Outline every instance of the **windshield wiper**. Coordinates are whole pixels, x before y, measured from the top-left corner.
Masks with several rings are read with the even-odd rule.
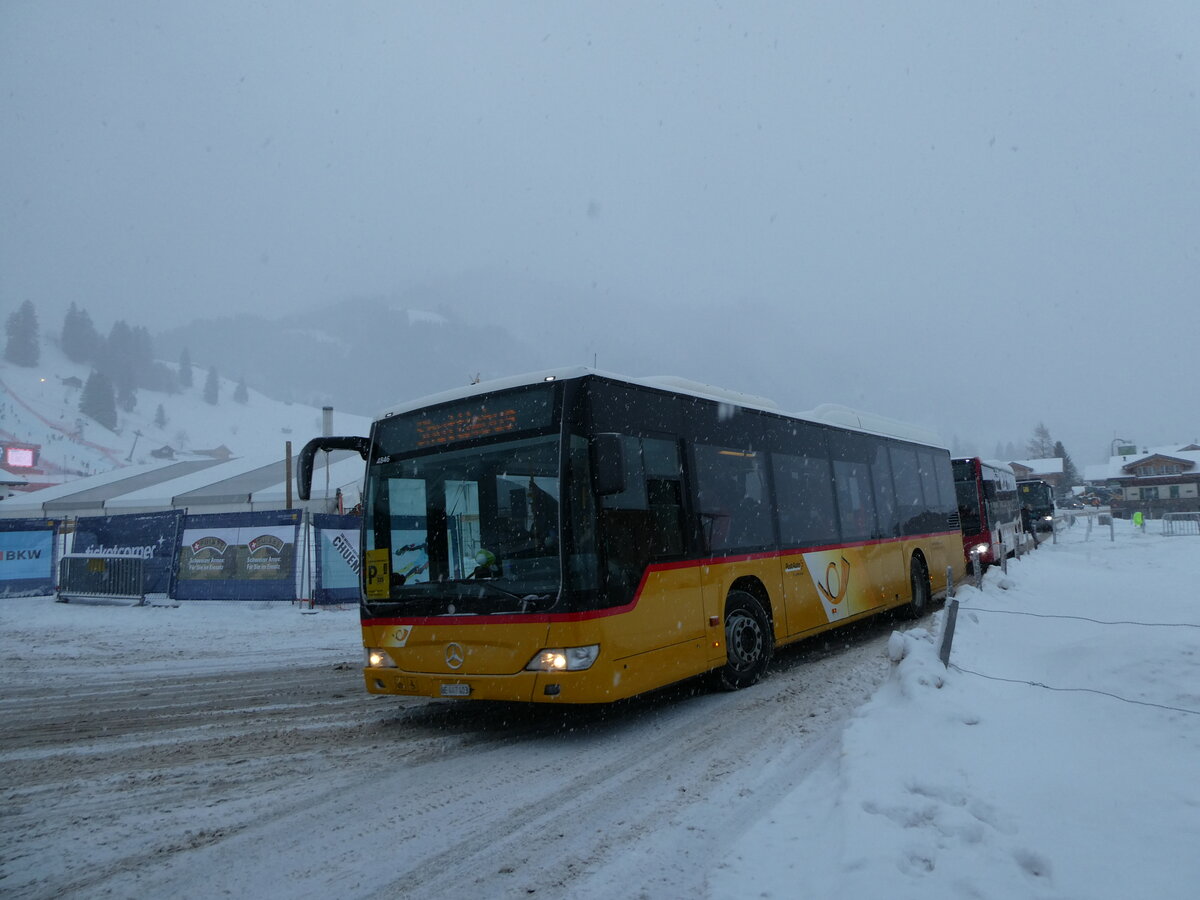
[[[442,582],[438,584],[451,584],[484,588],[504,596],[520,603],[522,612],[527,612],[531,607],[546,601],[551,601],[551,606],[556,598],[555,594],[540,594],[530,593],[523,595],[513,592],[499,586],[491,579],[483,579],[465,578]]]

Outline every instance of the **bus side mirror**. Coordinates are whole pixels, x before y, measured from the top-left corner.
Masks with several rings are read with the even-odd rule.
[[[324,450],[344,449],[358,452],[364,461],[368,459],[371,447],[370,438],[354,436],[325,436],[311,439],[298,453],[296,478],[298,495],[301,502],[310,500],[315,453]]]
[[[605,496],[622,493],[626,490],[623,441],[621,434],[611,433],[599,433],[594,436],[592,446],[592,465],[596,491],[598,495]]]

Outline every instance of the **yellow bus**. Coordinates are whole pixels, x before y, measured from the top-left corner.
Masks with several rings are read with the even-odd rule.
[[[580,367],[501,380],[399,406],[374,421],[369,437],[316,437],[300,451],[298,494],[307,499],[315,453],[333,449],[357,449],[367,462],[363,504],[361,612],[366,690],[375,693],[530,702],[595,703],[615,701],[709,672],[727,690],[758,682],[777,647],[897,606],[919,617],[965,568],[949,452],[927,434],[831,406],[803,416],[784,414],[767,401],[673,378],[628,378]]]

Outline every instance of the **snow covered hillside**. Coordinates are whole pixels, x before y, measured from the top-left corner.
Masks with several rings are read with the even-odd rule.
[[[1081,522],[976,588],[964,587],[949,670],[936,659],[943,610],[910,626],[884,618],[782,650],[761,684],[730,695],[690,683],[610,708],[574,711],[367,695],[361,685],[358,616],[348,609],[304,615],[288,604],[186,602],[178,608],[64,606],[44,597],[0,602],[0,813],[5,851],[0,858],[0,894],[13,897],[512,898],[801,898],[1191,900],[1200,881],[1200,781],[1200,613],[1194,587],[1200,536],[1166,537],[1119,522],[1113,542],[1106,527],[1089,535]]]
[[[34,484],[52,484],[133,464],[153,462],[170,452],[177,459],[226,450],[234,456],[273,454],[282,459],[287,441],[292,441],[294,453],[309,439],[321,433],[321,409],[271,400],[248,386],[246,403],[235,401],[236,380],[221,378],[216,405],[203,400],[206,367],[198,363],[194,369],[194,385],[175,394],[138,390],[137,404],[132,412],[121,411],[115,432],[79,412],[81,393],[90,371],[88,366],[70,362],[50,339],[42,339],[39,366],[29,369],[0,361],[0,440],[41,444],[40,468],[44,474],[30,474],[27,479]],[[335,412],[335,433],[365,434],[370,422],[364,418]]]

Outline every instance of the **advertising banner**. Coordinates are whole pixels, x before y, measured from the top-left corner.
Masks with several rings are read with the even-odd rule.
[[[72,550],[76,554],[140,556],[144,559],[144,591],[148,594],[171,594],[179,536],[184,514],[180,509],[160,512],[103,517],[80,517],[77,521]]]
[[[245,599],[296,600],[296,547],[301,515],[299,510],[218,514],[188,515],[184,520],[176,594],[177,599],[241,600]]]
[[[0,519],[0,598],[50,595],[55,593],[55,558],[57,521],[38,519]]]
[[[315,531],[316,555],[316,580],[313,592],[313,600],[317,603],[357,603],[360,596],[360,528],[362,520],[360,516],[316,514],[312,517]]]

